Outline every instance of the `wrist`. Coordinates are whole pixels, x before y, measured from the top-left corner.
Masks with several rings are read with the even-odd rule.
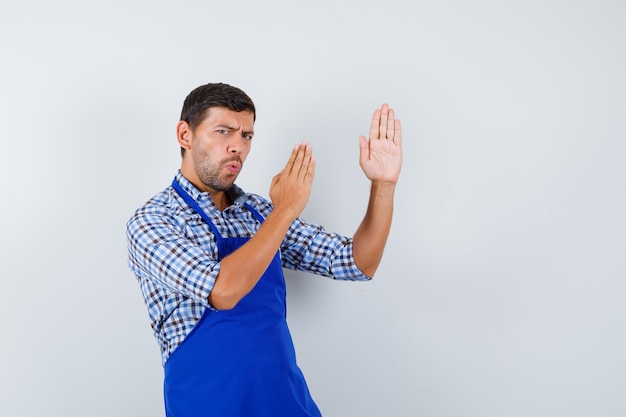
[[[275,205],[267,218],[271,217],[273,221],[278,223],[287,225],[287,227],[290,226],[293,221],[299,216],[299,212],[282,206],[277,206]]]
[[[393,194],[395,190],[397,182],[381,181],[376,181],[372,180],[371,183],[371,188],[372,192],[383,193],[389,193]]]

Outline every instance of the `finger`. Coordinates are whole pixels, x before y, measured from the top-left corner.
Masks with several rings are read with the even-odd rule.
[[[312,183],[314,176],[315,172],[316,162],[315,158],[311,156],[310,162],[307,167],[306,175],[304,180],[310,184]]]
[[[394,129],[395,133],[393,138],[393,142],[398,146],[402,146],[402,132],[401,123],[399,119],[395,119],[395,124]]]
[[[298,147],[291,174],[295,176],[296,178],[300,176],[302,171],[303,163],[305,158],[306,150],[307,145],[306,142],[302,142]]]
[[[298,145],[295,145],[285,167],[283,171],[288,175],[292,172],[297,155],[299,150],[300,144],[296,144]]]
[[[306,177],[308,169],[309,166],[313,157],[312,156],[312,149],[311,145],[306,142],[303,142],[303,149],[300,150],[303,152],[303,156],[302,163],[300,170],[298,173],[298,178],[302,178]]]
[[[395,121],[395,114],[393,110],[389,109],[387,125],[385,126],[386,132],[386,138],[388,139],[392,139],[392,141],[394,137]]]
[[[381,116],[381,111],[380,109],[376,109],[372,117],[370,128],[369,136],[370,140],[373,139],[378,139],[379,137],[380,120]]]
[[[387,126],[389,113],[389,109],[388,104],[384,103],[381,108],[380,129],[380,134],[378,138],[383,139],[387,138],[386,133],[387,135]]]

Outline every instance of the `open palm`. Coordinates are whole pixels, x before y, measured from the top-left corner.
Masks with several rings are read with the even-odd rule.
[[[402,163],[402,137],[401,124],[399,119],[395,119],[394,112],[387,104],[383,104],[380,108],[375,111],[372,117],[369,135],[369,140],[362,136],[359,137],[360,145],[360,165],[367,178],[374,182],[397,183]]]

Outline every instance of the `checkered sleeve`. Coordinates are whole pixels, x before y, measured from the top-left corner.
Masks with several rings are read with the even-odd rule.
[[[363,274],[356,265],[353,258],[353,239],[334,233],[329,233],[322,226],[305,222],[302,218],[298,218],[292,224],[281,248],[281,252],[283,259],[283,266],[291,269],[309,272],[339,280],[365,281],[371,278]]]
[[[156,282],[160,285],[186,297],[190,298],[210,308],[208,298],[218,274],[220,265],[207,251],[186,236],[183,224],[179,223],[177,218],[155,209],[149,210],[145,209],[137,211],[127,224],[127,240],[129,252],[129,265],[138,278]]]

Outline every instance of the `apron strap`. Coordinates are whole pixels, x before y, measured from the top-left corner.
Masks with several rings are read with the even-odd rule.
[[[221,234],[220,234],[208,215],[206,213],[198,204],[182,187],[175,177],[171,184],[174,189],[193,210],[202,217],[205,222],[210,226],[215,236],[219,243],[222,239]]]
[[[174,189],[193,210],[202,217],[205,222],[210,226],[219,243],[222,241],[222,237],[208,215],[206,213],[191,196],[185,191],[175,177],[171,184]],[[243,204],[247,209],[251,211],[254,217],[262,224],[265,220],[263,216],[249,204],[247,202]]]
[[[246,203],[248,202],[244,203],[244,206],[250,210],[254,216],[260,223],[263,223],[265,219],[264,218],[264,217],[248,203]]]

